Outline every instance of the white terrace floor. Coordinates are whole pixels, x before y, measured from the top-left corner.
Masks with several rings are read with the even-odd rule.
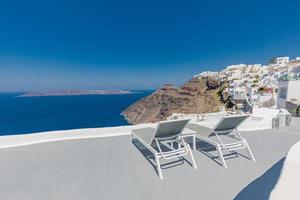
[[[166,165],[163,170],[164,180],[159,179],[154,168],[146,158],[147,152],[138,150],[136,146],[131,143],[129,135],[88,139],[67,140],[0,149],[0,199],[7,200],[58,200],[109,199],[123,200],[178,199],[267,199],[277,180],[285,157],[290,147],[300,139],[300,119],[293,118],[294,125],[276,130],[268,130],[248,132],[243,132],[248,141],[258,162],[254,163],[240,155],[231,155],[226,159],[229,168],[225,169],[218,164],[218,159],[209,157],[216,155],[212,150],[208,155],[200,150],[202,146],[198,143],[194,156],[198,166],[198,170],[194,170],[186,161],[178,161],[170,165]]]

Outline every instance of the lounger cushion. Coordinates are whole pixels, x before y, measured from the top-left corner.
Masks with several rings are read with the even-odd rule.
[[[248,115],[239,115],[235,116],[229,116],[223,117],[223,119],[218,122],[214,129],[214,131],[223,131],[235,129],[250,116]]]
[[[175,137],[179,135],[183,130],[189,121],[191,119],[183,119],[185,120],[180,120],[166,121],[158,123],[157,131],[155,135],[155,138],[160,139]]]
[[[155,138],[161,140],[174,138],[181,134],[183,130],[189,121],[191,119],[186,119],[182,120],[176,120],[159,122],[156,128],[149,127],[145,128],[135,129],[131,132],[136,135],[143,140],[143,141],[152,146],[155,144],[154,140]]]
[[[199,135],[203,137],[208,137],[213,135],[214,131],[219,131],[223,133],[217,133],[220,134],[227,134],[231,133],[233,129],[235,129],[250,116],[248,115],[239,115],[237,116],[228,116],[224,117],[218,122],[214,128],[211,128],[201,125],[197,123],[191,123],[187,125],[187,128],[194,131]]]
[[[131,132],[133,133],[139,137],[143,140],[148,144],[150,145],[152,144],[156,129],[155,128],[147,127],[148,128],[135,129]]]

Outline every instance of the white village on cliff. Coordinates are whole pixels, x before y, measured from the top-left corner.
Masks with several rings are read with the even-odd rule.
[[[267,65],[257,64],[241,64],[229,65],[223,70],[219,72],[206,71],[194,76],[195,77],[212,77],[221,80],[226,78],[229,83],[227,91],[236,101],[244,100],[251,106],[276,108],[280,109],[285,108],[294,115],[299,115],[300,95],[300,57],[298,57],[291,59],[287,56],[284,57],[280,57],[272,58]]]

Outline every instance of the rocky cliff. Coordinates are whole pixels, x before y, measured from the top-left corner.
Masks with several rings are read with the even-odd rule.
[[[219,106],[223,105],[228,104],[229,98],[225,90],[227,83],[221,82],[217,80],[210,78],[194,78],[189,81],[185,84],[179,88],[174,87],[171,85],[167,85],[157,90],[150,95],[141,99],[130,106],[125,110],[121,113],[125,116],[129,123],[135,124],[139,123],[154,122],[164,120],[173,113],[200,113],[215,112],[219,110]]]

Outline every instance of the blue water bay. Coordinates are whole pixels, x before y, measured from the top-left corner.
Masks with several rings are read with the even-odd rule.
[[[94,95],[72,96],[58,96],[36,97],[17,97],[21,93],[0,93],[0,135],[5,135],[29,133],[56,130],[61,130],[81,128],[106,127],[125,125],[129,124],[120,113],[130,105],[139,99],[151,93],[153,91],[142,91],[141,93],[118,95]]]

